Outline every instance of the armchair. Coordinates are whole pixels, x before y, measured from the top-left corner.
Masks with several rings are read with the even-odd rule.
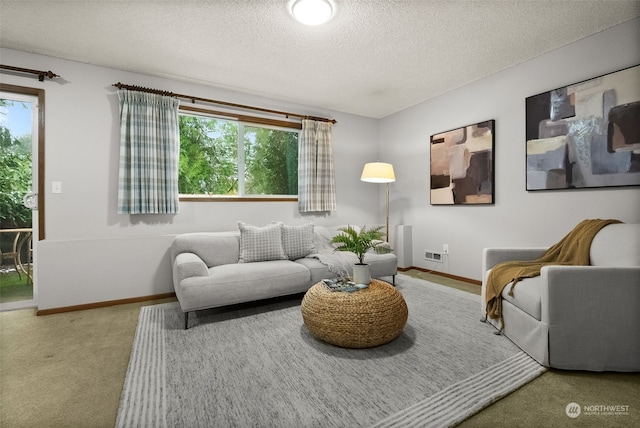
[[[513,296],[507,295],[511,285],[506,286],[502,294],[503,334],[542,365],[560,369],[600,371],[640,371],[640,224],[621,224],[607,225],[595,235],[590,248],[590,266],[546,266],[542,268],[540,276],[523,279],[515,286]],[[498,263],[511,260],[532,260],[541,256],[547,248],[484,248],[483,253],[483,281],[481,307],[482,316],[486,316],[485,299],[485,287],[489,271]],[[500,328],[500,320],[488,319],[496,328]]]

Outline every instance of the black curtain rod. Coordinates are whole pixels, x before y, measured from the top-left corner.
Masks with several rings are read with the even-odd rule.
[[[42,82],[46,76],[51,79],[55,77],[61,77],[51,71],[45,71],[30,69],[23,68],[0,64],[0,69],[3,69],[23,73],[33,74],[38,75],[38,80]]]
[[[329,119],[325,118],[286,112],[256,107],[233,103],[210,99],[186,95],[174,93],[169,91],[160,90],[138,86],[123,84],[119,82],[112,85],[120,89],[125,89],[156,94],[161,95],[174,97],[189,100],[193,103],[197,101],[202,102],[226,106],[262,112],[280,115],[283,115],[288,118],[292,117],[328,122],[334,124],[338,122],[333,119]]]

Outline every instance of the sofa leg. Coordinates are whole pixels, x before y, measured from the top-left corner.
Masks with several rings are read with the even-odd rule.
[[[395,283],[395,279],[396,275],[392,275],[392,282],[393,286],[397,285]]]
[[[189,312],[184,312],[184,321],[185,319],[184,329],[187,330],[188,328],[188,321],[189,317],[188,316]]]

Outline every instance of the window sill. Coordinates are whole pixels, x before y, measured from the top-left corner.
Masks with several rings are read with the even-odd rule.
[[[298,200],[297,196],[249,196],[241,197],[208,195],[179,195],[179,201],[182,202],[297,202]]]

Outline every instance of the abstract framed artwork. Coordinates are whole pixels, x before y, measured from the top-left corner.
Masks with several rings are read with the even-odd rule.
[[[640,65],[632,67],[526,98],[526,191],[540,190],[571,189],[629,186],[640,186]]]
[[[430,199],[431,205],[449,205],[494,204],[494,152],[495,139],[494,134],[495,120],[490,120],[432,135],[430,139]]]

